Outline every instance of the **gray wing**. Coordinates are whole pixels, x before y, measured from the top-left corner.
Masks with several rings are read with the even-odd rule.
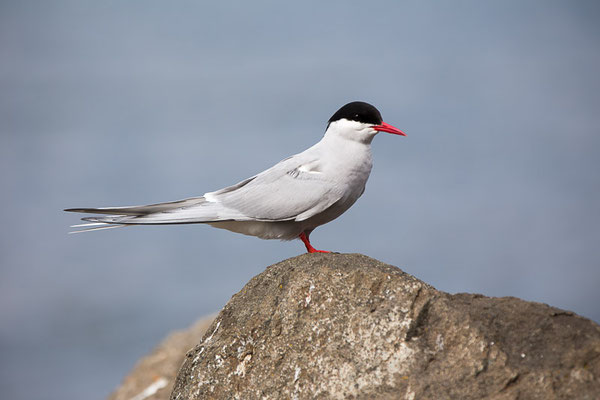
[[[213,192],[207,193],[201,197],[146,206],[107,208],[86,208],[70,209],[66,211],[112,214],[112,217],[88,217],[83,220],[96,223],[129,225],[134,224],[164,224],[203,223],[233,220],[238,221],[302,221],[325,210],[342,198],[343,194],[340,185],[324,177],[317,160],[310,160],[300,154],[286,159],[267,170],[235,185]]]
[[[89,213],[117,215],[126,215],[139,216],[146,215],[150,213],[156,213],[163,212],[175,209],[188,207],[202,203],[205,200],[201,197],[195,197],[197,198],[192,198],[175,201],[154,204],[135,206],[115,207],[93,208],[75,208],[65,209],[64,211],[70,212]]]
[[[250,179],[232,187],[206,194],[205,198],[210,201],[214,201],[227,209],[234,210],[249,220],[271,221],[304,220],[323,211],[342,198],[343,191],[338,183],[326,178],[320,169],[319,163],[316,159],[306,162],[291,157]]]

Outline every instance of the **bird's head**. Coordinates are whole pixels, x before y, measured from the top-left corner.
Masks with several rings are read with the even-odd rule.
[[[370,143],[375,135],[379,132],[386,132],[406,137],[405,133],[391,125],[384,122],[379,111],[373,106],[365,102],[356,101],[347,104],[342,107],[329,119],[326,131],[326,135],[330,131],[335,134],[353,140],[366,143]]]

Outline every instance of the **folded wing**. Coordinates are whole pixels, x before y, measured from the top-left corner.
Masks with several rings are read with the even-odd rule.
[[[342,197],[343,192],[337,183],[328,181],[320,171],[318,162],[311,160],[301,160],[294,156],[257,175],[232,186],[194,198],[143,206],[102,208],[73,208],[65,211],[105,214],[113,215],[82,218],[95,225],[82,225],[90,230],[107,228],[104,224],[116,224],[120,225],[206,223],[222,221],[263,221],[267,222],[286,221],[302,221],[327,209]]]

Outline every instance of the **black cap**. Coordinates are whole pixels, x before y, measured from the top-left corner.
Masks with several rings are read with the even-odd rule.
[[[364,123],[378,125],[383,122],[380,112],[372,105],[365,102],[357,101],[346,104],[342,107],[329,119],[328,124],[343,119]]]

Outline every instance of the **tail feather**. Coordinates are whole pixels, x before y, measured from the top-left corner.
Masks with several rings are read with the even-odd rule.
[[[69,234],[74,234],[94,231],[110,229],[125,227],[129,225],[119,224],[97,223],[92,223],[88,224],[82,224],[70,226],[73,228],[84,228],[86,229],[77,230],[69,232]]]
[[[189,224],[194,223],[211,223],[227,221],[248,221],[256,219],[247,216],[235,209],[227,207],[213,200],[208,200],[204,197],[197,197],[172,202],[130,207],[90,208],[71,208],[64,211],[103,214],[110,214],[106,216],[101,215],[82,218],[83,221],[89,222],[89,224],[80,224],[72,227],[77,228],[85,228],[74,233],[86,232],[124,226],[137,225]]]
[[[85,228],[71,233],[78,233],[134,225],[141,225],[201,223],[209,223],[222,220],[230,220],[241,216],[232,210],[225,210],[213,202],[207,200],[203,197],[196,197],[182,200],[141,206],[94,208],[71,208],[64,211],[73,212],[104,214],[108,216],[99,215],[81,218],[88,223],[84,224],[73,225],[72,228]]]
[[[80,228],[85,227],[100,226],[104,226],[107,224],[105,223],[97,222],[99,223],[90,223],[71,225],[70,228]]]

